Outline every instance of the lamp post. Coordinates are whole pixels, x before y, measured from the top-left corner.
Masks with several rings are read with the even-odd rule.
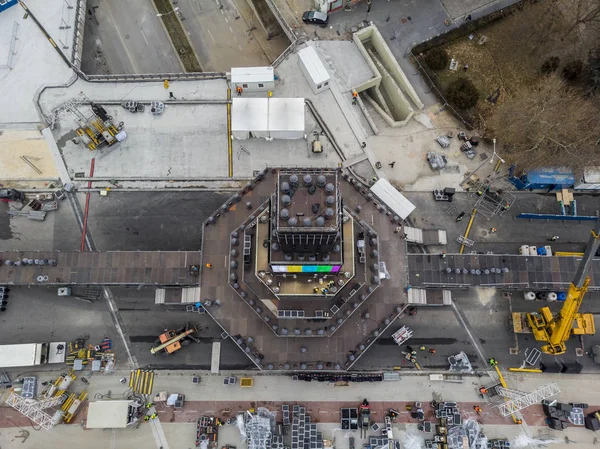
[[[489,161],[491,165],[494,161],[494,157],[496,157],[503,163],[505,163],[505,161],[496,151],[496,138],[493,138],[493,153]],[[459,184],[460,186],[461,187],[469,181],[473,175],[479,171],[485,164],[488,161],[484,161],[470,174]]]
[[[157,13],[156,15],[157,17],[161,17],[179,11],[179,7],[174,7],[173,10],[167,13]]]

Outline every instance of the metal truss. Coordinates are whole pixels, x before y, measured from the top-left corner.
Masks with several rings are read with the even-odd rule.
[[[502,403],[497,406],[501,415],[505,417],[515,414],[515,413],[532,405],[539,403],[543,400],[560,393],[560,389],[556,383],[550,383],[535,390],[529,393],[526,393],[501,387],[496,387],[497,394],[510,399],[507,401]]]
[[[13,392],[6,401],[6,404],[18,411],[46,430],[51,430],[53,426],[53,418],[50,414],[46,413],[43,409],[56,406],[62,404],[65,399],[64,395],[59,396],[40,401],[32,399],[26,399]]]

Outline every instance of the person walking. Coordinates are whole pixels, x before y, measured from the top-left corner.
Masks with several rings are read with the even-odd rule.
[[[495,233],[497,232],[497,228],[495,227],[493,227],[490,229],[490,233]]]
[[[211,263],[207,263],[205,264],[206,268],[212,269],[211,268],[213,267]]]
[[[355,105],[357,104],[358,93],[355,91],[353,91],[352,94],[352,104]]]
[[[243,90],[241,86],[238,86],[236,89],[237,95],[240,96],[242,95]]]
[[[390,168],[394,168],[394,166],[396,162],[394,161],[393,161],[387,165],[391,166],[390,167]]]
[[[559,236],[557,235],[555,235],[551,237],[550,236],[549,241],[550,241],[554,242],[558,240],[559,240]]]
[[[467,64],[466,63],[463,67],[463,71],[465,72],[469,69],[469,65]]]

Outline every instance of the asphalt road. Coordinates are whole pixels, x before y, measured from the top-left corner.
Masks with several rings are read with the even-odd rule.
[[[240,15],[232,0],[179,0],[177,5],[184,19],[183,24],[197,53],[202,67],[204,71],[230,71],[231,67],[269,65],[270,62],[257,41],[253,37],[249,26]],[[263,33],[262,28],[257,24],[257,31]]]
[[[133,74],[162,72],[167,73],[178,73],[183,71],[178,59],[173,50],[166,33],[154,9],[150,0],[87,0],[88,13],[85,27],[82,63],[82,70],[89,74]]]

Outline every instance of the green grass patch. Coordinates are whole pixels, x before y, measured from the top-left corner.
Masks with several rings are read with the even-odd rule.
[[[163,21],[174,47],[178,53],[186,72],[202,72],[202,68],[191,45],[186,32],[182,25],[181,21],[173,11],[173,6],[170,0],[153,0],[155,6],[158,12],[163,15],[159,18]]]

